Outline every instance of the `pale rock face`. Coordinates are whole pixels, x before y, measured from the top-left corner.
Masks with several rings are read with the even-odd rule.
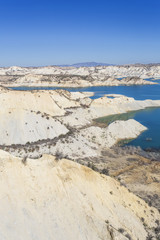
[[[89,239],[96,240],[105,239],[110,240],[114,239],[121,240],[125,240],[128,233],[132,240],[146,240],[147,234],[144,224],[141,220],[143,218],[146,226],[152,228],[156,226],[155,219],[160,219],[160,215],[156,209],[147,205],[144,201],[135,196],[113,179],[95,172],[88,168],[67,160],[55,161],[55,157],[46,155],[41,158],[36,160],[28,159],[22,163],[22,159],[16,158],[5,152],[0,151],[0,169],[1,173],[0,190],[0,219],[1,225],[0,238],[7,240],[15,239],[18,240],[31,240],[35,239],[42,240],[76,240],[74,239],[85,240]],[[120,233],[119,229],[123,229],[123,234]]]
[[[122,140],[129,139],[133,139],[137,137],[142,132],[146,130],[147,130],[147,128],[135,120],[134,119],[130,119],[126,121],[116,121],[112,123],[108,126],[106,136],[107,134],[108,147],[110,147],[114,145],[117,141]]]
[[[62,156],[68,157],[73,160],[76,160],[82,157],[82,156],[89,157],[97,157],[97,144],[96,144],[90,139],[83,135],[84,131],[76,133],[72,136],[67,138],[66,141],[61,140],[60,138],[59,142],[58,140],[53,150],[54,155],[55,153],[55,156],[57,152],[62,154]],[[50,149],[51,151],[52,151],[52,149]]]
[[[0,110],[1,111],[8,109],[12,110],[13,109],[22,109],[30,111],[38,112],[39,111],[43,113],[44,112],[48,114],[57,115],[62,115],[65,113],[64,109],[61,109],[56,103],[56,92],[55,95],[55,101],[52,97],[52,95],[51,95],[46,92],[36,92],[14,91],[7,91],[7,92],[0,94],[0,100],[1,106],[4,106]]]
[[[109,86],[130,85],[142,85],[147,84],[145,85],[157,84],[154,82],[148,81],[138,78],[134,78],[127,80],[126,79],[118,80],[115,78],[107,77],[103,76],[103,77],[99,76],[99,75],[93,78],[93,75],[90,80],[90,76],[86,76],[88,77],[88,79],[84,79],[85,76],[81,75],[77,76],[72,75],[66,76],[68,75],[56,76],[52,75],[48,76],[38,75],[29,74],[21,77],[16,77],[16,80],[12,81],[3,81],[3,85],[7,87],[25,86],[34,87],[34,86],[39,87],[81,87],[102,86]],[[13,78],[14,80],[14,75]]]
[[[55,152],[55,149],[59,149],[67,155],[74,157],[74,155],[79,156],[85,152],[86,156],[96,156],[95,148],[97,148],[93,142],[83,136],[76,136],[76,129],[86,128],[88,131],[88,125],[92,124],[92,119],[113,114],[124,113],[128,111],[143,109],[146,107],[160,106],[160,101],[144,100],[146,101],[136,101],[132,98],[130,98],[120,95],[114,95],[113,99],[106,96],[98,99],[93,100],[88,97],[93,95],[93,93],[78,93],[74,92],[72,93],[64,90],[46,91],[14,91],[1,88],[0,101],[1,106],[0,111],[1,118],[0,119],[0,145],[25,144],[29,142],[31,143],[43,140],[51,140],[62,135],[66,135],[69,131],[69,127],[74,128],[74,137],[71,136],[70,146],[66,143],[62,144],[61,140],[57,139],[56,148],[51,152]],[[120,139],[131,138],[135,138],[142,131],[140,126],[133,121],[128,121],[124,130],[127,134],[119,136],[119,131],[118,128],[123,128],[117,123],[110,126],[111,130],[110,132],[114,132],[111,139],[108,134],[105,132],[107,141],[106,144],[109,147],[115,144],[119,137]],[[126,130],[134,128],[132,132]]]
[[[36,142],[40,140],[51,139],[55,139],[53,138],[57,137],[62,134],[66,134],[69,130],[62,124],[57,120],[55,120],[51,117],[46,116],[32,112],[20,109],[15,109],[13,110],[9,110],[10,112],[7,111],[3,113],[0,119],[0,127],[1,125],[0,132],[0,145],[24,144],[29,143]]]
[[[142,100],[144,101],[135,100],[134,98],[126,97],[127,96],[113,94],[113,95],[110,94],[109,96],[114,96],[114,98],[113,99],[109,98],[107,98],[107,95],[103,97],[93,100],[91,104],[90,108],[93,118],[97,118],[102,116],[106,116],[114,114],[119,114],[131,111],[134,111],[146,108],[147,107],[156,107],[160,106],[160,100]]]
[[[147,81],[142,78],[156,78],[160,77],[160,66],[152,66],[148,67],[142,66],[137,67],[133,66],[128,67],[126,66],[110,66],[88,67],[82,67],[78,68],[72,67],[61,67],[51,66],[53,67],[28,68],[16,67],[4,68],[0,68],[0,76],[1,74],[0,82],[5,86],[37,86],[41,87],[44,86],[48,87],[52,86],[59,87],[78,87],[101,86],[108,86],[131,85],[156,84],[155,82],[151,81]],[[6,76],[3,81],[1,80],[2,76]],[[121,77],[123,79],[117,79]],[[8,75],[8,80],[6,79]]]
[[[19,78],[18,81],[18,82],[20,85],[24,85],[29,82],[32,84],[33,81],[35,84],[35,85],[40,82],[43,76],[41,75],[37,75],[29,74],[24,76]]]
[[[102,150],[111,148],[114,145],[119,141],[129,139],[134,139],[144,131],[148,129],[136,121],[132,119],[131,119],[127,121],[118,121],[111,123],[108,127],[104,128],[102,128],[94,126],[83,128],[73,134],[64,140],[65,139],[59,139],[56,143],[55,147],[54,148],[50,148],[50,153],[51,151],[54,155],[57,152],[62,154],[62,156],[67,156],[71,159],[76,160],[80,158],[88,157],[95,157],[99,156]]]
[[[0,97],[0,106],[1,104],[0,113],[0,137],[0,145],[25,144],[29,142],[32,143],[40,140],[53,139],[61,135],[65,135],[68,131],[67,127],[54,117],[60,116],[64,116],[66,112],[65,108],[72,108],[79,107],[83,104],[87,106],[91,103],[91,99],[87,97],[93,94],[91,93],[78,93],[78,94],[60,90],[54,91],[37,91],[31,92],[15,91],[11,91],[2,87]]]
[[[148,100],[140,101],[133,99],[135,98],[130,98],[125,96],[119,95],[113,94],[115,95],[108,95],[110,96],[114,96],[114,98],[112,99],[105,96],[104,97],[92,100],[92,101],[88,108],[84,109],[80,108],[70,110],[71,114],[66,116],[64,117],[66,118],[60,117],[59,118],[63,123],[71,126],[72,127],[77,127],[77,128],[81,127],[85,125],[91,124],[92,120],[98,118],[111,115],[125,113],[131,111],[135,111],[147,108],[148,107],[159,107],[160,105],[160,100]]]
[[[160,77],[160,66],[147,66],[149,67],[143,66],[108,66],[88,67],[82,67],[78,68],[72,67],[63,67],[51,66],[49,67],[32,68],[16,67],[4,68],[0,68],[0,75],[6,75],[4,74],[13,75],[24,75],[28,74],[41,75],[45,74],[46,75],[57,75],[59,74],[64,75],[62,74],[69,75],[80,75],[85,76],[90,75],[96,78],[102,79],[104,76],[108,76],[119,77],[119,78],[124,77],[138,77],[145,78],[156,77]]]
[[[116,144],[118,141],[128,139],[134,139],[144,131],[148,129],[147,128],[135,120],[134,119],[130,119],[126,121],[116,121],[108,125],[110,126],[106,127],[107,128],[93,127],[95,126],[87,128],[81,131],[81,134],[83,134],[87,137],[85,138],[90,138],[94,140],[94,142],[98,144],[103,148],[109,148]]]

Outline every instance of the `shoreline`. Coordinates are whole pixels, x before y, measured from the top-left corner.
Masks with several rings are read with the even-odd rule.
[[[15,85],[9,84],[11,85],[4,84],[1,86],[8,88],[58,88],[62,89],[66,88],[77,89],[81,88],[98,87],[111,87],[116,86],[114,87],[119,86],[136,86],[151,85],[155,85],[159,84],[155,82],[151,82],[151,81],[147,83],[127,84],[103,84],[95,85],[97,84],[93,85],[80,85],[82,86],[76,85],[77,86],[71,85],[65,85],[64,87],[64,84],[60,85],[61,84],[53,85],[42,85],[41,83],[36,85]]]
[[[157,85],[158,83],[151,80],[140,79],[139,78],[140,82],[134,82],[134,80],[131,80],[131,82],[125,82],[126,77],[120,80],[116,79],[112,79],[111,82],[107,82],[107,80],[102,80],[99,82],[95,80],[94,79],[95,83],[87,82],[83,84],[83,83],[79,85],[78,82],[76,85],[73,83],[66,84],[66,82],[58,83],[54,82],[53,84],[48,84],[46,85],[41,82],[36,84],[34,82],[33,85],[30,83],[29,82],[25,84],[21,83],[22,84],[14,84],[8,83],[10,84],[1,83],[2,86],[10,88],[21,88],[25,87],[32,88],[53,88],[79,88],[98,87],[103,87],[122,86],[134,86],[153,85]],[[115,80],[115,84],[114,82]]]

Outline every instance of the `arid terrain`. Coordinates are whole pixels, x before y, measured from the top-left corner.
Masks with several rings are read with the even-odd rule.
[[[147,152],[137,147],[121,147],[120,142],[135,138],[148,128],[134,119],[114,121],[108,125],[97,122],[97,118],[149,108],[160,107],[160,100],[138,100],[118,94],[107,94],[96,99],[89,98],[95,93],[89,92],[71,92],[64,90],[49,90],[17,91],[5,88],[15,86],[58,86],[69,87],[122,85],[155,84],[152,82],[143,78],[160,77],[160,66],[128,66],[121,67],[116,66],[84,68],[64,67],[27,68],[13,67],[0,69],[0,81],[3,86],[0,87],[0,170],[1,174],[0,189],[0,208],[1,222],[0,239],[14,239],[65,240],[75,239],[116,240],[156,240],[160,239],[160,152]]]
[[[25,229],[22,223],[22,216],[26,222],[31,221],[36,229],[37,219],[42,219],[43,211],[47,212],[46,219],[52,225],[48,226],[48,235],[52,227],[51,234],[58,234],[56,239],[64,239],[65,234],[67,239],[74,239],[78,231],[77,226],[81,227],[81,239],[105,239],[105,233],[108,239],[146,239],[152,236],[157,240],[159,236],[159,217],[160,206],[159,202],[160,196],[160,162],[156,159],[151,159],[150,155],[138,149],[117,147],[117,143],[121,140],[136,138],[146,127],[132,119],[125,121],[115,121],[107,126],[96,123],[94,119],[112,114],[138,110],[148,107],[160,107],[160,100],[149,100],[139,101],[120,95],[108,95],[94,100],[90,98],[94,93],[70,92],[63,90],[54,90],[16,91],[1,87],[0,91],[1,115],[0,122],[1,126],[0,133],[1,163],[1,176],[4,186],[7,182],[7,190],[1,191],[1,216],[5,205],[12,212],[20,212],[12,219],[8,218],[4,224],[2,233],[7,234],[6,225],[13,227],[13,222],[26,231],[31,228],[28,222]],[[61,235],[58,229],[62,228],[62,221],[60,213],[53,214],[54,205],[63,197],[63,190],[70,200],[67,211],[75,212],[69,218],[72,222],[80,208],[82,216],[79,223],[75,223],[75,232],[66,234],[68,228],[67,219],[67,212],[64,216],[64,226]],[[43,236],[45,229],[43,225],[41,234],[36,232],[35,236],[39,238]],[[45,195],[41,190],[47,185],[48,189]],[[10,195],[14,196],[17,207],[12,202]],[[74,191],[78,194],[78,198],[71,197]],[[111,201],[112,208],[103,201]],[[35,211],[37,207],[41,209],[38,216]],[[16,226],[14,234],[21,234]],[[55,182],[54,186],[48,185],[50,181]],[[99,185],[102,192],[97,193],[98,186]],[[50,204],[47,209],[42,207],[48,205],[48,200]],[[83,191],[85,184],[90,184]],[[58,208],[64,209],[63,203]],[[26,240],[29,233],[33,234],[31,230],[26,235]],[[40,179],[43,175],[44,184]],[[25,180],[28,175],[29,183]],[[92,196],[97,195],[96,200]],[[83,201],[86,207],[82,206]],[[15,189],[13,193],[10,189]],[[50,154],[43,157],[44,154]],[[54,218],[53,224],[51,218]],[[126,220],[131,218],[130,222]]]
[[[38,86],[40,87],[45,86],[52,87],[50,86],[61,87],[77,87],[100,86],[108,86],[131,85],[143,85],[156,84],[155,82],[143,79],[156,78],[160,78],[160,65],[141,65],[135,66],[129,65],[131,66],[107,66],[85,67],[62,67],[54,66],[31,68],[20,67],[0,68],[0,84],[7,87],[28,86]]]
[[[110,177],[97,173],[89,168],[68,160],[62,159],[58,161],[52,156],[46,155],[39,159],[34,160],[29,158],[25,160],[14,157],[5,152],[0,151],[0,169],[1,173],[0,190],[0,204],[1,228],[0,235],[1,239],[37,239],[41,240],[46,239],[66,240],[75,239],[106,239],[111,240],[118,239],[123,240],[131,239],[135,240],[137,239],[146,240],[152,235],[154,239],[158,239],[158,230],[160,215],[156,208],[150,206],[142,200],[129,191],[117,181]]]

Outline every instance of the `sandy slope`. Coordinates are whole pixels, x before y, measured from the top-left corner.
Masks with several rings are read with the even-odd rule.
[[[39,159],[35,160],[28,159],[23,164],[21,159],[13,157],[6,152],[0,151],[0,222],[0,239],[5,240],[60,240],[90,239],[95,240],[123,240],[127,239],[140,240],[146,240],[147,233],[145,229],[149,228],[152,229],[158,225],[154,222],[160,219],[160,216],[157,210],[148,206],[144,201],[140,199],[123,187],[115,180],[95,172],[88,168],[64,159],[57,162],[54,157],[46,155]]]
[[[80,93],[76,94],[74,93],[72,94],[66,91],[36,91],[32,92],[14,91],[8,90],[1,87],[0,96],[0,106],[1,104],[0,113],[0,145],[7,144],[5,145],[18,144],[25,144],[28,142],[33,142],[45,139],[52,139],[68,132],[67,127],[54,117],[64,115],[66,114],[66,107],[70,108],[79,107],[84,104],[89,104],[91,100],[85,97],[93,94],[85,93],[86,94]]]

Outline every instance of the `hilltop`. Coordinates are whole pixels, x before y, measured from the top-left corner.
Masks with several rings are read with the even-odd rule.
[[[72,64],[68,65],[70,64],[66,65],[68,64],[61,65],[57,65],[57,66],[66,67],[89,67],[104,66],[112,66],[113,64],[104,63],[92,62],[81,62],[83,63],[78,63]]]

